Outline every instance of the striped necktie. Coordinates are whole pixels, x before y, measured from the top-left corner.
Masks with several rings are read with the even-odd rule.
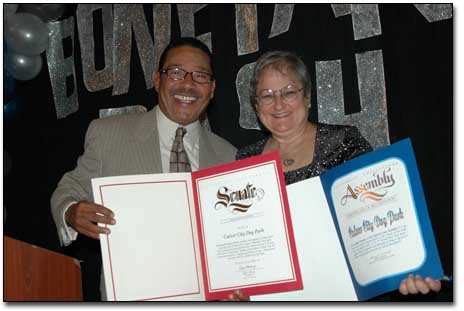
[[[175,136],[171,151],[170,158],[170,172],[191,172],[191,168],[189,159],[183,145],[183,138],[187,132],[185,128],[181,127],[178,127]]]

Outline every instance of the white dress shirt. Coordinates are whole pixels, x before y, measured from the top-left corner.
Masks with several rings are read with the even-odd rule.
[[[167,118],[161,110],[158,105],[155,108],[159,137],[163,173],[169,173],[170,161],[170,155],[177,128],[181,126],[185,128],[187,131],[183,139],[184,148],[189,158],[192,171],[198,170],[199,166],[199,135],[200,125],[199,121],[183,126],[178,124]]]

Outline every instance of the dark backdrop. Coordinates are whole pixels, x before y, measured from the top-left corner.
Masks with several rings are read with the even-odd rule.
[[[380,36],[355,41],[353,37],[351,14],[336,18],[329,4],[311,5],[295,4],[290,30],[276,37],[268,39],[274,8],[272,4],[258,5],[259,27],[259,52],[237,56],[234,4],[214,4],[206,7],[195,15],[196,35],[211,31],[217,82],[216,97],[208,109],[208,118],[212,130],[228,140],[237,147],[241,147],[263,136],[258,130],[245,130],[239,126],[239,104],[235,86],[236,73],[245,64],[255,61],[264,51],[276,49],[291,49],[301,54],[312,72],[312,78],[315,85],[315,61],[337,59],[342,59],[347,69],[355,67],[354,53],[382,49],[385,74],[390,143],[410,136],[413,143],[432,222],[445,274],[453,275],[453,34],[453,18],[429,23],[413,5],[379,5],[382,32]],[[44,68],[36,79],[15,83],[14,106],[5,106],[8,99],[4,97],[4,148],[11,160],[11,169],[4,178],[4,206],[7,212],[3,234],[83,259],[84,290],[87,300],[98,296],[100,263],[98,242],[81,237],[68,248],[59,247],[56,229],[50,211],[50,197],[63,173],[75,167],[77,157],[82,153],[85,131],[90,121],[98,117],[99,109],[141,104],[151,110],[157,98],[154,89],[146,90],[144,78],[134,41],[132,51],[130,88],[127,94],[112,97],[111,88],[93,93],[87,91],[83,83],[79,42],[75,33],[74,48],[79,111],[63,119],[57,119],[46,61],[43,55]],[[353,112],[359,111],[359,98],[356,81],[344,81],[346,110]],[[176,6],[172,5],[172,38],[180,35]],[[76,5],[69,5],[66,16],[75,16]],[[150,14],[146,14],[149,28],[153,37],[153,20]],[[311,118],[317,120],[316,105],[312,105]],[[151,5],[145,5],[147,12],[151,12]],[[355,71],[345,77],[356,77]]]

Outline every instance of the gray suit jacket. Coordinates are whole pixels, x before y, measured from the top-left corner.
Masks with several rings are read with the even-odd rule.
[[[76,168],[63,176],[52,196],[51,201],[52,214],[57,227],[61,243],[63,243],[63,229],[65,225],[62,218],[62,212],[64,208],[73,202],[86,201],[93,202],[93,197],[91,185],[91,178],[110,176],[139,174],[162,173],[162,168],[155,108],[145,113],[117,116],[95,120],[91,122],[87,131],[85,142],[85,150],[83,155],[79,157]],[[201,127],[199,141],[199,168],[206,168],[235,160],[236,148],[226,141],[215,134]]]

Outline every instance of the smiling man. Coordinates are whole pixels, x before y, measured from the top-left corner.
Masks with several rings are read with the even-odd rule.
[[[160,71],[154,74],[154,81],[157,92],[158,92],[159,106],[164,115],[171,120],[181,125],[187,125],[193,123],[199,119],[200,115],[214,96],[215,82],[212,76],[212,68],[207,48],[200,45],[196,47],[189,45],[179,45],[168,50],[160,57]]]
[[[51,198],[52,213],[56,224],[60,241],[63,246],[71,244],[81,234],[99,240],[99,234],[110,234],[109,229],[100,227],[95,223],[115,224],[115,215],[111,210],[93,203],[91,178],[110,176],[191,171],[229,162],[235,159],[236,149],[226,141],[200,125],[199,118],[206,108],[214,94],[215,84],[212,67],[211,53],[206,45],[194,38],[180,38],[169,45],[160,57],[159,71],[154,73],[154,81],[158,96],[158,105],[153,109],[145,113],[110,117],[92,121],[87,131],[84,154],[79,157],[75,169],[64,174]],[[166,206],[160,206],[160,214],[162,218],[162,209]]]

